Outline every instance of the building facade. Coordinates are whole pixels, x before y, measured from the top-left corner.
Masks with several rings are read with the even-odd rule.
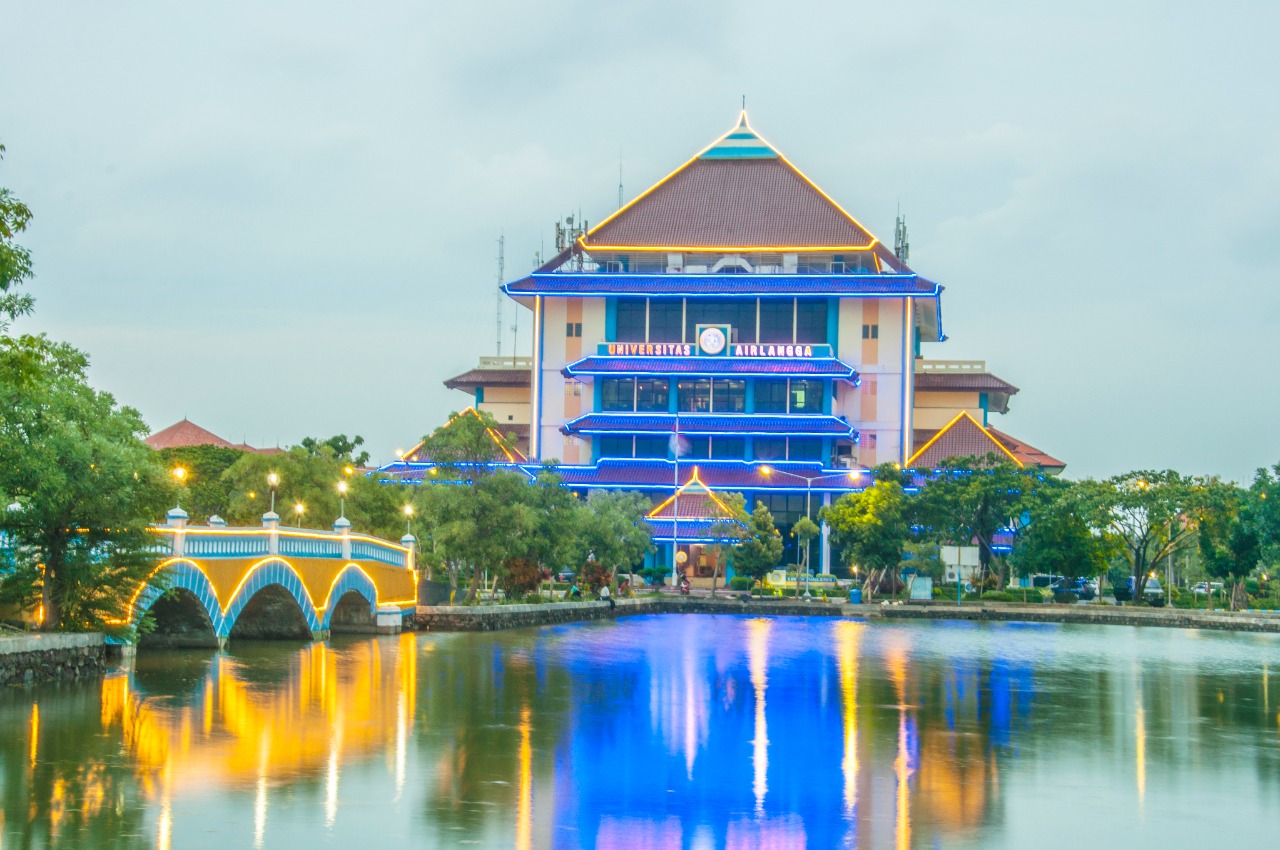
[[[924,444],[950,445],[961,413],[998,447],[986,416],[1003,412],[1016,388],[980,369],[924,360],[921,346],[943,341],[940,285],[916,272],[751,128],[744,112],[736,126],[532,273],[504,285],[502,290],[534,316],[532,361],[522,375],[480,368],[446,382],[472,394],[481,409],[493,408],[500,427],[523,425],[515,435],[530,465],[557,461],[565,483],[576,489],[610,488],[647,491],[654,497],[657,562],[670,565],[680,551],[694,565],[717,516],[679,516],[685,501],[714,506],[715,499],[670,498],[693,481],[708,491],[733,491],[770,508],[789,548],[783,562],[800,561],[787,531],[798,518],[869,482],[868,468],[888,462],[908,466]],[[825,536],[812,544],[811,564],[825,572],[833,565]],[[417,456],[383,470],[412,480]]]

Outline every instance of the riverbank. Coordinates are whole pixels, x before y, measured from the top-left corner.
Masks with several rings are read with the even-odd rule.
[[[966,604],[961,606],[940,603],[922,604],[844,606],[850,609],[861,609],[862,616],[887,619],[963,620],[974,621],[1056,623],[1139,626],[1280,634],[1280,612],[1256,612],[1204,611],[1181,609],[1161,609],[1099,605],[1069,605]]]
[[[96,633],[62,634],[57,633],[0,633],[0,686],[76,679],[101,676],[106,668],[106,651],[104,634]]]
[[[966,603],[962,606],[940,603],[850,605],[831,602],[753,599],[745,602],[739,597],[649,597],[617,600],[616,609],[601,601],[513,605],[446,606],[418,606],[412,620],[419,631],[488,631],[579,622],[639,614],[676,613],[712,613],[844,617],[875,619],[907,619],[1055,623],[1139,626],[1280,634],[1280,613],[1208,611],[1083,605],[1069,606]]]

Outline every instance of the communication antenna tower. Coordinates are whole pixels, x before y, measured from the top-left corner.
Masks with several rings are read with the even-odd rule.
[[[905,217],[901,214],[899,210],[895,223],[895,241],[894,254],[903,264],[908,264],[909,258],[909,245],[907,227]]]
[[[624,192],[623,189],[623,166],[620,154],[619,167],[618,200],[617,206],[620,210],[623,205]]]
[[[503,294],[501,289],[504,277],[504,234],[500,233],[498,244],[498,290],[496,298],[496,355],[501,358],[501,339],[503,332]]]

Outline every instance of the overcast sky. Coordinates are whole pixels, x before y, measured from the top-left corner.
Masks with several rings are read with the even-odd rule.
[[[1022,390],[996,426],[1065,460],[1073,477],[1161,466],[1240,479],[1280,459],[1280,405],[1275,366],[1280,314],[1280,51],[1280,5],[1273,2],[995,2],[488,2],[1,2],[0,141],[9,148],[0,177],[36,214],[24,241],[35,254],[37,314],[16,327],[68,340],[91,353],[92,379],[159,429],[184,416],[228,438],[268,446],[339,432],[364,434],[377,460],[389,460],[469,400],[440,383],[494,351],[497,235],[505,232],[507,279],[527,271],[558,217],[579,210],[593,223],[616,209],[619,157],[629,199],[731,126],[744,93],[754,127],[881,238],[891,243],[898,205],[909,219],[913,267],[944,285],[945,344],[926,346],[926,357],[979,359]],[[529,347],[527,315],[518,342]]]

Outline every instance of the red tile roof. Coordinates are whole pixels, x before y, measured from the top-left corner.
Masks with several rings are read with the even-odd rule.
[[[870,247],[878,240],[749,128],[744,117],[735,129],[587,233],[581,244],[588,250],[612,247],[710,249]],[[734,139],[749,137],[751,151],[733,151]]]
[[[989,373],[969,372],[917,372],[914,379],[916,391],[986,392],[996,392],[1012,395],[1019,392],[1019,388]]]
[[[1011,452],[1028,464],[1037,466],[1043,469],[1059,471],[1065,468],[1066,463],[1055,458],[1034,447],[1020,441],[994,428],[990,428],[989,431]]]
[[[207,445],[228,448],[241,448],[184,418],[180,421],[148,436],[144,441],[153,449],[161,449]]]
[[[448,389],[458,389],[474,393],[475,387],[526,387],[531,385],[531,373],[529,369],[473,369],[443,382]]]
[[[906,465],[910,468],[926,469],[938,467],[947,459],[971,457],[980,458],[993,453],[1025,466],[1025,461],[1013,455],[987,430],[970,415],[962,411],[947,426],[921,441],[921,434],[917,431],[915,452]]]

